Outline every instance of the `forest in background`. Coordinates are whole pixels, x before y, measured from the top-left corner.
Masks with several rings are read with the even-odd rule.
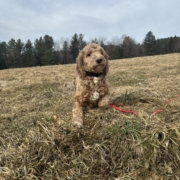
[[[132,38],[128,36],[124,35],[121,38],[117,37],[113,37],[110,42],[105,39],[107,38],[96,38],[92,39],[88,42],[84,40],[84,35],[75,33],[70,40],[62,38],[61,40],[57,41],[54,40],[52,36],[46,35],[37,39],[33,43],[31,40],[27,40],[25,44],[21,39],[15,40],[13,38],[8,42],[0,42],[0,69],[4,69],[25,67],[29,67],[51,65],[64,64],[75,63],[76,58],[80,50],[87,44],[92,42],[97,43],[103,47],[109,56],[110,60],[136,57],[157,55],[161,54],[178,53],[180,52],[180,37],[175,36],[166,38],[157,39],[151,30],[146,34],[142,44],[138,43]]]

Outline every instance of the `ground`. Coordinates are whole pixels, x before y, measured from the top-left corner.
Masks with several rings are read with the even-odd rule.
[[[29,68],[2,70],[0,72],[0,179],[5,180],[26,179],[30,179],[34,180],[39,179],[71,179],[109,179],[125,180],[134,179],[150,179],[154,180],[159,179],[180,179],[180,173],[179,169],[180,163],[180,96],[180,54],[170,54],[166,55],[152,56],[110,61],[110,70],[107,77],[110,87],[112,103],[122,108],[138,111],[139,114],[129,114],[120,112],[111,108],[106,110],[102,109],[85,109],[84,129],[75,130],[71,128],[72,110],[72,102],[75,91],[75,64],[71,65],[63,65]],[[164,105],[164,108],[162,112],[152,115],[153,110],[162,109]],[[165,108],[165,101],[167,104]]]

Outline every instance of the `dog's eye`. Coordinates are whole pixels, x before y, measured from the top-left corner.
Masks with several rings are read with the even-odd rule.
[[[91,56],[91,53],[89,53],[88,52],[87,57]]]
[[[103,51],[104,50],[100,50],[102,56],[103,54],[104,56]]]

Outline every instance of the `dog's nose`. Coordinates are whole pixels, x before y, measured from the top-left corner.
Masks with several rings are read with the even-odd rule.
[[[102,60],[103,59],[97,59],[96,62],[97,64],[101,64]]]

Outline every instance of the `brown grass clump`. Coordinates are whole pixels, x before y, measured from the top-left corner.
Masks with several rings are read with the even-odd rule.
[[[173,101],[160,113],[153,115],[150,113],[154,110],[161,109],[165,101],[179,94],[180,94],[180,54],[165,55],[110,61],[110,71],[108,78],[112,95],[112,103],[125,109],[131,109],[139,112],[138,116],[134,114],[124,114],[110,108],[108,110],[94,109],[86,109],[84,125],[83,129],[75,130],[71,129],[72,107],[72,101],[75,90],[75,65],[52,66],[31,68],[4,70],[0,72],[0,179],[5,180],[38,180],[78,179],[121,180],[145,180],[178,180],[180,176],[180,98]]]

